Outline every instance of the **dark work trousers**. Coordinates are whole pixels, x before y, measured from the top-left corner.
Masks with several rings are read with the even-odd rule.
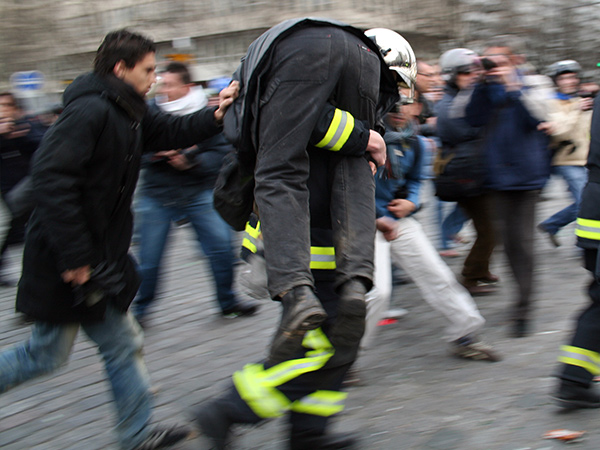
[[[278,43],[274,49],[267,74],[261,80],[258,120],[258,150],[255,174],[255,199],[260,215],[268,274],[269,290],[273,298],[297,286],[314,284],[310,269],[310,233],[309,196],[307,185],[309,171],[308,142],[322,108],[328,102],[341,109],[348,111],[358,120],[365,120],[373,126],[380,82],[380,61],[374,53],[366,49],[359,38],[336,27],[313,27],[298,30]],[[375,226],[374,187],[373,177],[365,158],[350,157],[340,159],[341,163],[332,180],[331,207],[337,270],[336,287],[352,277],[363,277],[369,285],[372,281]]]
[[[284,395],[293,402],[319,390],[339,391],[347,371],[356,359],[359,341],[353,347],[339,347],[335,349],[335,353],[321,369],[301,375],[276,388]],[[240,396],[233,383],[222,396],[212,400],[216,407],[224,411],[231,422],[241,424],[254,424],[264,420],[257,415],[253,411]],[[294,412],[289,412],[290,438],[293,439],[297,436],[316,435],[324,435],[330,417]],[[338,297],[331,281],[321,281],[317,279],[315,285],[317,295],[328,314],[328,318],[322,327],[326,335],[335,318]],[[265,364],[265,370],[273,366]],[[302,358],[303,354],[299,353],[298,358]]]
[[[496,236],[498,243],[502,243],[512,272],[518,285],[518,292],[511,316],[513,320],[521,319],[528,320],[532,309],[531,300],[533,284],[534,252],[533,240],[535,208],[539,197],[539,190],[530,190],[526,191],[497,191],[493,193],[494,221],[494,228],[497,232]]]
[[[570,345],[576,347],[598,353],[600,353],[600,277],[597,272],[598,268],[598,249],[585,249],[584,255],[586,268],[594,277],[589,286],[588,293],[591,300],[591,304],[580,315],[577,321],[577,326]],[[591,385],[593,377],[591,372],[579,366],[568,364],[562,364],[559,370],[559,377],[563,379],[573,381],[587,386]]]
[[[474,197],[466,198],[457,202],[469,218],[472,219],[474,227],[476,231],[476,239],[464,263],[462,274],[464,284],[470,286],[476,285],[478,280],[489,275],[489,262],[495,246],[495,236],[491,212],[491,199],[489,195],[485,194]]]

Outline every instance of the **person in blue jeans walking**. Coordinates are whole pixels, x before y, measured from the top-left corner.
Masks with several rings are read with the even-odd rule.
[[[31,175],[35,195],[36,207],[30,219],[23,256],[23,269],[17,292],[16,310],[35,320],[29,340],[0,352],[0,394],[26,381],[53,371],[67,361],[79,328],[83,329],[102,355],[117,414],[116,429],[120,448],[126,450],[147,450],[168,448],[186,438],[191,430],[184,426],[150,428],[152,399],[148,374],[142,357],[143,333],[128,309],[140,284],[135,265],[128,253],[132,228],[131,200],[137,180],[142,152],[188,146],[219,133],[224,111],[238,94],[235,84],[223,91],[219,108],[203,108],[196,113],[181,117],[170,116],[148,109],[144,97],[156,79],[155,43],[143,36],[122,29],[107,34],[96,55],[93,72],[78,77],[64,92],[64,112],[44,137],[34,158]]]
[[[556,235],[560,229],[572,222],[576,219],[582,192],[588,178],[586,165],[590,142],[590,134],[593,99],[589,96],[581,95],[579,74],[581,69],[578,63],[572,60],[564,60],[552,64],[549,69],[550,74],[556,86],[556,95],[550,102],[550,108],[549,118],[552,124],[552,145],[555,152],[552,161],[551,173],[562,177],[566,182],[573,199],[573,203],[554,214],[538,225],[538,229],[549,236],[551,243],[556,247],[561,245]]]
[[[147,325],[146,317],[150,305],[155,301],[161,262],[172,224],[191,223],[201,247],[209,261],[216,287],[216,296],[223,316],[252,315],[258,310],[258,303],[237,299],[232,289],[234,274],[234,254],[232,242],[232,230],[213,207],[213,187],[224,157],[233,148],[225,139],[221,133],[186,150],[171,150],[145,155],[136,218],[139,222],[140,238],[139,249],[141,285],[134,303],[134,315],[143,326]],[[171,62],[162,73],[158,96],[151,108],[156,108],[168,114],[179,116],[196,111],[207,105],[207,99],[201,87],[194,87],[188,68],[183,63]]]

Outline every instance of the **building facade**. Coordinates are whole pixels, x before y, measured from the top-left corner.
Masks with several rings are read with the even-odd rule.
[[[39,70],[45,75],[47,91],[58,92],[77,75],[90,69],[94,54],[105,34],[112,30],[127,27],[152,37],[158,43],[158,60],[178,59],[191,63],[195,81],[204,81],[231,75],[250,42],[265,30],[285,19],[304,16],[333,18],[361,28],[386,27],[398,31],[411,43],[418,58],[431,59],[452,46],[468,46],[477,50],[489,37],[500,34],[514,34],[522,38],[524,52],[529,53],[532,64],[542,67],[558,59],[572,58],[581,61],[591,77],[596,64],[594,52],[597,47],[594,30],[599,27],[600,9],[597,1],[579,0],[568,2],[553,0],[505,0],[498,2],[483,0],[327,0],[106,0],[99,2],[84,0],[1,0],[0,7],[0,87],[9,88],[9,76],[18,71]]]

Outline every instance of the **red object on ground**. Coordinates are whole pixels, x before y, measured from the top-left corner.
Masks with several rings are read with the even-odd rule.
[[[388,319],[383,319],[378,322],[377,326],[381,326],[393,324],[398,322],[398,320],[396,319],[390,318]]]

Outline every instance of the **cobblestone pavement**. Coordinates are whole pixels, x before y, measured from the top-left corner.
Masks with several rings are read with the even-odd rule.
[[[569,338],[575,316],[585,303],[584,285],[589,278],[581,266],[572,225],[559,234],[563,245],[556,250],[545,237],[537,234],[536,303],[534,334],[521,340],[507,337],[506,315],[515,288],[501,251],[495,253],[492,270],[502,278],[499,293],[475,299],[487,322],[481,336],[504,355],[500,363],[471,362],[450,357],[441,335],[446,321],[423,301],[413,283],[396,287],[392,306],[407,308],[410,313],[394,324],[379,327],[376,346],[361,356],[358,364],[363,383],[350,389],[347,407],[332,428],[357,431],[362,435],[361,449],[507,450],[526,449],[539,450],[561,449],[564,443],[541,439],[546,431],[562,428],[588,431],[576,449],[599,449],[598,410],[580,411],[568,414],[560,413],[548,396],[556,381],[551,377],[560,345]],[[189,228],[176,229],[166,262],[161,299],[152,317],[145,339],[146,360],[156,392],[156,421],[167,422],[187,421],[190,408],[221,391],[232,373],[247,363],[261,359],[278,318],[277,304],[265,302],[259,315],[250,318],[222,319],[218,313],[205,259],[195,251],[195,242]],[[0,448],[7,450],[82,450],[116,449],[112,427],[114,419],[109,393],[99,356],[82,333],[78,338],[68,365],[52,375],[30,382],[0,396]],[[239,429],[235,449],[285,449],[285,419],[279,419],[256,428]],[[20,323],[14,312],[15,288],[0,288],[0,349],[26,339],[30,328]],[[539,220],[568,203],[564,183],[552,181],[538,207]],[[429,198],[419,216],[431,237],[436,235],[431,217],[434,201]],[[10,256],[11,276],[18,277],[20,256],[13,250]],[[182,450],[200,448],[197,437],[178,447]],[[460,270],[462,258],[446,259],[456,273]],[[472,237],[472,229],[466,228],[463,235]]]

